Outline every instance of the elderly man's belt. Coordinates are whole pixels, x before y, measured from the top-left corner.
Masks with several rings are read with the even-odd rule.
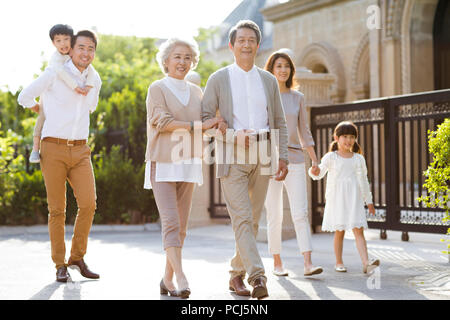
[[[42,140],[44,141],[59,144],[70,146],[75,146],[84,145],[86,144],[86,140],[73,140],[63,139],[51,137],[46,137]]]

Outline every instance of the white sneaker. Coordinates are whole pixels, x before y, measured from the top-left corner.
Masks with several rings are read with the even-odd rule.
[[[29,158],[29,162],[32,163],[39,163],[40,161],[40,155],[39,151],[32,151]]]

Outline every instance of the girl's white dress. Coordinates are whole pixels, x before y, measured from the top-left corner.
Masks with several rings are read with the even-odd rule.
[[[322,226],[323,231],[349,230],[362,227],[367,228],[367,222],[364,203],[368,204],[372,203],[372,197],[367,176],[367,169],[364,157],[360,154],[354,153],[352,158],[344,158],[338,155],[337,152],[329,152],[322,157],[319,167],[320,171],[319,176],[312,175],[310,167],[308,172],[313,180],[318,180],[324,177],[328,173],[325,196],[326,201]]]

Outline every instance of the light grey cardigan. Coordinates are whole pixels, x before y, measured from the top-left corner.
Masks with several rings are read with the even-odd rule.
[[[272,174],[276,173],[278,161],[275,156],[279,153],[279,158],[288,162],[288,133],[285,115],[283,109],[277,80],[272,74],[264,70],[257,68],[263,83],[264,89],[266,96],[269,125],[270,129],[279,129],[279,141],[274,141],[277,139],[271,139],[271,170]],[[224,67],[215,72],[209,78],[204,93],[202,101],[202,122],[215,117],[218,109],[220,114],[227,122],[229,128],[233,128],[233,102],[228,67]],[[228,175],[230,165],[222,162],[217,164],[217,177],[220,178]],[[278,153],[273,151],[276,144],[278,147]],[[234,143],[234,141],[228,141],[222,143]],[[226,157],[226,152],[224,152],[224,160]]]

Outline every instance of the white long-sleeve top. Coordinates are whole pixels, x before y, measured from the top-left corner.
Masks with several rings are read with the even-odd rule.
[[[42,134],[42,138],[49,137],[54,137],[63,139],[78,140],[88,139],[89,130],[89,114],[95,110],[98,103],[101,80],[97,73],[95,86],[89,92],[87,96],[80,95],[66,85],[53,68],[47,68],[43,73],[28,86],[21,91],[18,98],[18,103],[24,107],[30,108],[37,104],[36,98],[41,97],[44,102],[43,109],[46,119],[44,123]],[[76,82],[80,87],[84,87],[86,83],[88,74],[88,68],[81,72],[77,69],[70,59],[64,65],[65,70]]]
[[[367,170],[365,160],[363,156],[355,152],[351,158],[344,158],[338,155],[337,152],[329,152],[322,157],[319,167],[320,171],[318,176],[313,175],[310,168],[308,172],[312,179],[317,180],[321,179],[328,173],[325,196],[326,201],[322,226],[322,231],[350,230],[354,228],[367,228],[367,224],[366,213],[364,207],[364,203],[369,204],[373,203],[369,184],[367,176]]]

